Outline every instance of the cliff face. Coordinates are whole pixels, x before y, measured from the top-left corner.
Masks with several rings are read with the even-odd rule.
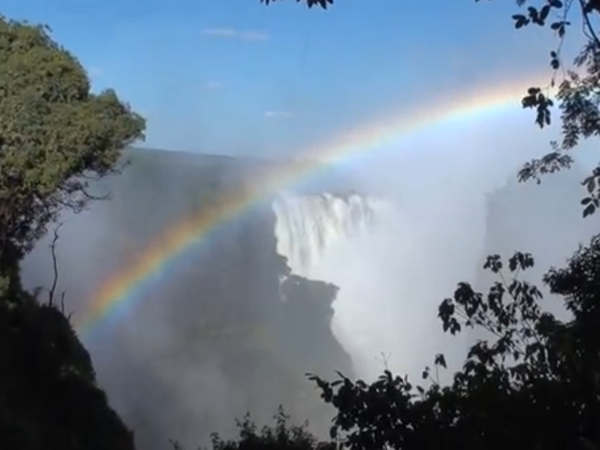
[[[109,406],[105,393],[97,387],[95,375],[89,355],[78,340],[67,319],[57,308],[45,304],[40,305],[35,298],[25,293],[0,296],[0,422],[0,448],[19,450],[29,449],[68,450],[97,449],[134,450],[133,435],[113,409]]]
[[[280,403],[296,420],[310,418],[316,432],[325,432],[331,413],[317,396],[314,387],[304,376],[307,371],[330,376],[335,369],[351,375],[351,361],[331,332],[332,304],[338,289],[334,286],[291,274],[286,259],[277,251],[276,218],[271,202],[264,202],[212,233],[210,239],[191,247],[118,315],[97,326],[93,336],[82,336],[94,360],[101,386],[105,387],[111,402],[134,431],[139,449],[148,450],[167,448],[169,438],[176,438],[190,448],[206,443],[210,432],[232,432],[236,420],[249,410],[258,422],[269,421]],[[165,229],[217,201],[244,177],[244,164],[228,158],[144,153],[134,152],[129,156],[131,163],[121,175],[95,187],[99,193],[111,192],[112,200],[95,205],[91,211],[67,221],[61,230],[58,256],[61,274],[58,290],[67,290],[67,309],[74,312],[75,322],[87,307],[86,302],[74,303],[79,298],[89,299],[108,277],[121,271]],[[50,285],[51,275],[43,269],[50,267],[44,241],[24,265],[26,283],[30,285]]]
[[[587,173],[578,165],[574,165],[571,169],[544,176],[540,185],[534,182],[520,183],[512,176],[504,187],[490,194],[487,200],[487,220],[485,250],[484,255],[499,254],[505,259],[513,255],[516,250],[532,253],[535,260],[535,267],[522,274],[520,278],[535,283],[542,291],[546,292],[541,281],[544,274],[552,267],[564,267],[568,258],[572,255],[579,245],[588,243],[590,238],[600,230],[600,218],[597,214],[587,218],[582,218],[582,208],[580,201],[587,191],[581,184]],[[477,287],[487,290],[491,282],[497,280],[488,271],[481,273]],[[563,311],[562,305],[555,299],[548,297],[543,300],[543,306],[555,312]]]

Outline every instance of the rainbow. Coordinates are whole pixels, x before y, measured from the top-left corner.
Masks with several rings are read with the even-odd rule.
[[[353,155],[376,150],[397,143],[399,139],[436,124],[453,120],[468,121],[488,112],[511,108],[518,111],[520,100],[529,86],[545,85],[548,76],[519,81],[485,89],[474,89],[467,93],[462,92],[458,98],[448,98],[426,106],[420,110],[393,114],[383,120],[377,120],[365,126],[352,129],[306,152],[307,158],[282,165],[264,176],[259,184],[230,193],[218,204],[198,212],[171,226],[137,257],[129,266],[122,268],[110,278],[104,282],[92,300],[91,305],[77,324],[78,331],[85,333],[90,331],[100,322],[137,298],[143,297],[142,290],[156,281],[191,244],[210,239],[211,233],[241,214],[257,202],[321,168],[333,165]]]

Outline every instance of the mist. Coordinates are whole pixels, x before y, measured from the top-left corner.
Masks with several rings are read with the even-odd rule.
[[[532,252],[536,259],[536,269],[526,278],[540,286],[542,274],[552,266],[561,266],[577,247],[591,237],[594,228],[590,221],[584,223],[579,210],[581,167],[577,165],[572,173],[553,174],[539,186],[534,182],[517,184],[517,172],[525,162],[548,152],[551,132],[540,132],[528,123],[531,117],[521,113],[441,126],[427,130],[373,156],[361,158],[355,169],[366,191],[380,192],[390,205],[377,216],[377,225],[367,233],[343,242],[329,250],[309,272],[309,277],[331,281],[341,288],[334,304],[335,313],[332,324],[335,335],[352,357],[358,375],[373,381],[385,368],[419,381],[423,368],[433,365],[434,354],[444,353],[450,369],[439,380],[445,381],[464,360],[467,345],[482,334],[469,332],[456,336],[444,334],[436,312],[443,298],[451,297],[459,281],[467,281],[481,289],[489,288],[489,279],[482,270],[485,255],[497,253],[508,259],[516,250]],[[490,222],[490,210],[499,208],[487,200],[494,192],[513,193],[504,200],[504,215],[495,223]],[[554,200],[566,198],[574,206],[567,211],[558,207]],[[548,298],[544,306],[558,312],[562,307]],[[569,236],[557,243],[555,236]],[[512,131],[506,134],[496,132],[503,129]]]
[[[329,171],[307,187],[318,193],[334,192],[344,185],[363,199],[376,198],[373,226],[356,228],[361,232],[337,235],[327,229],[328,214],[304,218],[332,238],[305,269],[294,278],[293,258],[279,247],[284,233],[291,232],[269,200],[224,226],[208,242],[191,249],[123,308],[80,336],[92,355],[99,378],[112,403],[136,433],[140,449],[165,449],[169,438],[176,438],[189,447],[207,443],[210,432],[233,433],[236,419],[249,410],[260,424],[267,422],[281,403],[298,423],[310,417],[312,429],[324,437],[333,411],[324,406],[304,374],[310,371],[331,379],[335,370],[371,380],[386,368],[415,380],[438,352],[446,354],[450,369],[460,364],[472,335],[444,336],[437,315],[438,304],[453,293],[458,280],[486,285],[480,269],[485,254],[498,252],[508,257],[516,249],[533,252],[538,263],[535,282],[550,265],[561,265],[577,245],[591,235],[595,225],[582,221],[578,207],[580,171],[555,175],[541,185],[517,185],[515,175],[525,160],[546,153],[553,132],[540,132],[531,125],[528,114],[510,114],[439,125],[340,164],[341,179]],[[112,193],[113,199],[95,204],[81,215],[64,215],[57,251],[59,269],[58,292],[66,291],[66,308],[76,324],[100,286],[125,267],[167,227],[218,199],[244,173],[249,184],[254,173],[236,159],[150,151],[138,153],[124,173],[97,187]],[[51,232],[22,265],[27,287],[52,285]],[[325,241],[310,237],[312,226],[305,226],[294,242],[306,246]],[[567,197],[573,210],[558,209],[555,196]],[[291,201],[307,195],[298,189]],[[568,236],[555,243],[553,235]]]

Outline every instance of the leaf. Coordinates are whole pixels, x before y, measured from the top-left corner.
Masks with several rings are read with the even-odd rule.
[[[525,16],[520,14],[517,14],[512,16],[515,22],[515,29],[519,29],[528,24],[529,24],[530,20],[526,17]]]
[[[434,361],[435,365],[440,366],[444,368],[447,368],[446,361],[444,355],[440,353],[435,356],[435,360]]]
[[[596,206],[592,203],[591,203],[584,209],[583,213],[583,217],[585,218],[591,215],[595,212]]]
[[[596,178],[592,176],[591,178],[590,176],[586,184],[587,191],[590,193],[593,193],[596,188]]]
[[[544,22],[548,16],[551,8],[551,6],[547,4],[542,7],[540,11],[539,18],[542,22]]]
[[[427,367],[423,370],[422,375],[422,379],[427,379],[429,376],[430,371],[429,367]]]

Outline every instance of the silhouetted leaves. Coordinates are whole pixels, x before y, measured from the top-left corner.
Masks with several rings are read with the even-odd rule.
[[[560,11],[563,7],[562,1],[554,0],[544,2],[545,4],[540,8],[532,6],[527,6],[527,14],[514,14],[512,17],[515,28],[519,29],[531,24],[535,24],[539,26],[544,26],[553,8]],[[517,2],[518,6],[522,6],[525,4],[525,0],[518,0]],[[556,22],[551,25],[552,29],[558,29]]]
[[[518,174],[518,181],[522,182],[534,179],[539,184],[541,180],[540,176],[545,174],[557,172],[557,171],[570,168],[573,162],[573,158],[563,150],[559,148],[558,144],[554,142],[551,142],[551,147],[555,149],[541,158],[532,160],[524,164],[524,165]]]
[[[552,292],[563,296],[575,321],[561,322],[540,308],[541,293],[536,287],[515,277],[508,279],[502,272],[503,263],[498,255],[491,255],[484,265],[501,279],[492,285],[487,295],[475,292],[468,283],[459,283],[453,298],[444,300],[439,309],[439,315],[445,330],[454,332],[456,323],[487,330],[489,338],[480,340],[470,347],[463,368],[456,373],[450,386],[441,386],[430,377],[430,368],[424,368],[422,379],[431,381],[427,387],[412,385],[407,378],[398,377],[387,371],[376,381],[370,384],[342,377],[332,383],[312,375],[322,393],[323,399],[334,406],[337,412],[331,434],[346,448],[353,450],[380,448],[419,450],[426,448],[459,448],[477,450],[484,448],[510,448],[526,450],[540,448],[573,448],[583,440],[598,446],[597,420],[600,409],[600,382],[591,385],[582,380],[594,378],[600,369],[600,277],[600,238],[595,238],[588,247],[576,253],[565,270],[551,270],[543,279]],[[516,252],[507,262],[511,274],[516,275],[533,267],[533,257],[527,253]],[[435,357],[435,366],[446,367],[445,357],[440,354]]]
[[[560,62],[558,54],[556,51],[552,51],[550,52],[551,60],[551,66],[554,70],[558,70],[560,67]]]
[[[553,173],[562,168],[569,168],[573,160],[562,152],[574,149],[582,139],[599,136],[600,132],[600,118],[598,89],[600,85],[600,41],[596,27],[600,4],[597,0],[583,0],[579,2],[563,2],[556,0],[534,2],[542,6],[531,5],[529,1],[517,0],[517,6],[528,4],[526,13],[513,14],[512,18],[516,28],[522,28],[532,23],[543,27],[549,17],[556,17],[549,27],[556,35],[559,41],[556,50],[550,51],[550,65],[555,74],[550,82],[551,87],[556,86],[556,71],[563,66],[560,55],[567,28],[570,24],[569,15],[577,11],[581,14],[584,42],[581,50],[573,62],[573,69],[566,68],[556,93],[557,105],[561,115],[562,139],[561,145],[553,144],[553,151],[544,157],[527,163],[519,174],[519,181],[534,179],[539,183],[541,175]],[[551,124],[551,109],[555,103],[539,88],[531,88],[521,102],[523,107],[536,110],[535,122],[542,128]],[[592,195],[585,198],[583,216],[587,217],[595,212],[597,206],[594,200],[597,195],[597,186]],[[570,8],[577,3],[580,8]]]
[[[551,121],[551,116],[550,109],[554,104],[552,100],[542,93],[540,88],[536,87],[533,87],[528,89],[528,94],[522,100],[522,104],[523,108],[535,108],[537,113],[536,119],[536,123],[542,128],[547,125],[550,125]]]
[[[552,30],[556,32],[559,38],[563,38],[566,32],[566,27],[570,25],[570,22],[566,21],[556,21],[558,22],[553,22],[550,27],[551,29]]]
[[[519,29],[527,25],[531,21],[524,15],[520,14],[516,14],[512,16],[512,17],[515,22],[515,28]]]
[[[298,2],[305,2],[310,9],[314,6],[319,6],[324,9],[327,9],[328,6],[333,4],[335,2],[332,0],[295,0]],[[271,3],[273,3],[277,0],[261,0],[261,3],[266,3],[264,4],[268,5]]]
[[[443,354],[437,354],[434,361],[435,365],[445,368],[447,367],[445,358]]]
[[[290,418],[285,412],[281,406],[274,418],[275,426],[265,426],[259,430],[255,424],[248,413],[241,421],[237,421],[238,433],[238,439],[223,440],[218,434],[212,434],[212,450],[335,450],[335,444],[320,441],[308,431],[308,423],[298,426],[293,426],[288,423]],[[177,442],[172,442],[174,449],[182,449]]]

